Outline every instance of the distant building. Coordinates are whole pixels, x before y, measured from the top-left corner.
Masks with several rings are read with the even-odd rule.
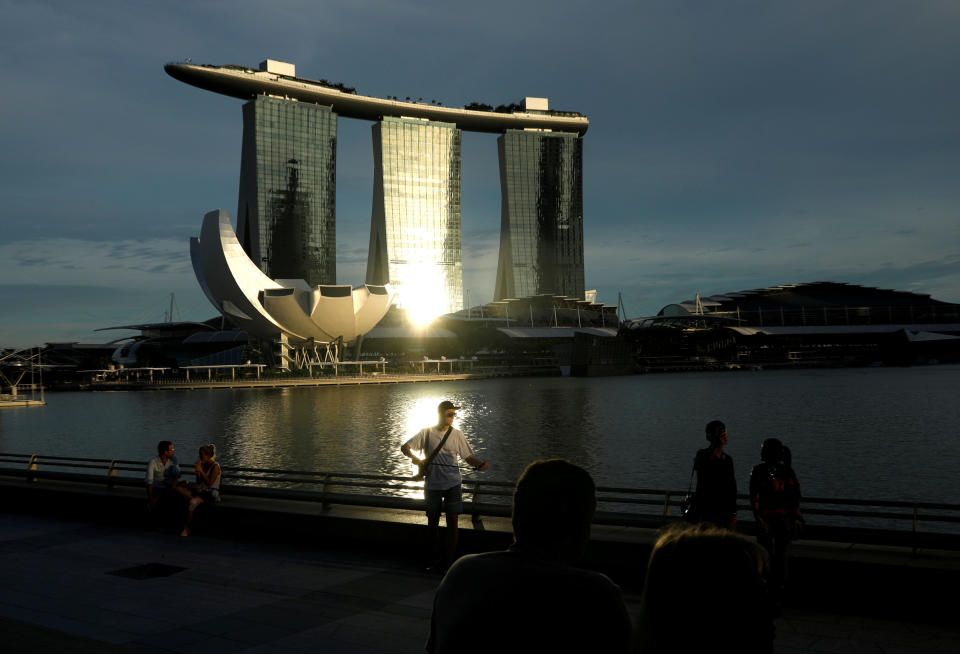
[[[336,283],[336,167],[337,115],[328,107],[258,95],[243,106],[243,138],[238,208],[238,234],[245,251],[263,272],[273,279],[303,279],[311,286]]]
[[[719,294],[668,305],[657,314],[661,317],[702,318],[726,320],[728,325],[751,330],[768,330],[797,332],[797,328],[827,327],[832,332],[841,327],[853,327],[860,332],[866,326],[887,328],[892,327],[938,325],[942,326],[959,322],[958,305],[933,299],[929,294],[884,289],[837,282],[811,282],[785,285]]]
[[[386,117],[373,126],[374,166],[374,186],[369,255],[366,282],[373,285],[390,284],[395,293],[397,306],[426,318],[463,309],[460,190],[461,186],[461,132],[454,124],[435,122],[422,119]]]
[[[502,200],[500,249],[494,299],[498,300],[547,294],[583,298],[585,289],[584,270],[582,175],[582,138],[575,133],[528,130],[507,130],[498,140]]]
[[[627,321],[621,325],[621,334],[637,344],[638,361],[644,366],[665,364],[677,359],[772,365],[863,365],[883,362],[901,364],[953,361],[960,359],[960,305],[932,299],[930,295],[833,282],[813,282],[754,289],[701,297],[665,306],[656,316]]]

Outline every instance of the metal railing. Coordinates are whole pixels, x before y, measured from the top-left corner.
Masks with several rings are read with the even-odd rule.
[[[346,505],[422,511],[424,501],[418,497],[423,484],[402,476],[392,475],[223,466],[223,493],[228,499],[231,495],[316,502],[325,506]],[[848,539],[854,531],[868,532],[911,537],[915,548],[918,536],[944,537],[945,549],[960,547],[960,504],[842,498],[803,497],[802,508],[809,527],[819,527],[817,537],[824,540]],[[111,489],[118,486],[143,487],[146,462],[140,461],[10,453],[0,453],[0,476],[36,482],[46,479],[79,482]],[[680,520],[679,509],[685,491],[597,486],[598,509],[593,524],[635,527],[657,527]],[[514,482],[482,479],[466,476],[464,480],[465,512],[471,516],[476,527],[483,529],[482,517],[509,517]],[[745,496],[740,496],[739,510],[749,515],[750,509]],[[831,538],[831,525],[849,527]],[[183,466],[182,477],[192,473],[192,467]]]

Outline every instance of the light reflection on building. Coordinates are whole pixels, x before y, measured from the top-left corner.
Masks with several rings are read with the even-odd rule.
[[[374,185],[369,256],[366,281],[371,284],[390,283],[396,294],[396,306],[407,310],[414,321],[423,322],[435,316],[461,310],[463,306],[460,193],[461,171],[461,132],[455,125],[418,119],[386,117],[372,127],[374,151]]]

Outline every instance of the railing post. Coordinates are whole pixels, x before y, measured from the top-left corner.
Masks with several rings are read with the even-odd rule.
[[[670,501],[671,497],[670,493],[666,493],[664,503],[664,517],[671,517],[671,508]]]
[[[919,514],[918,507],[916,503],[914,503],[913,508],[913,549],[912,547],[913,554],[917,554],[917,542],[919,531]]]
[[[115,486],[116,479],[118,475],[117,464],[117,460],[111,460],[111,461],[108,473],[107,485],[108,489],[113,489]]]
[[[481,531],[485,530],[483,523],[478,511],[477,506],[480,496],[480,481],[474,481],[474,487],[472,499],[472,502],[474,509],[471,516],[471,520],[474,530]]]
[[[27,482],[33,482],[37,481],[38,477],[37,475],[39,455],[34,454],[29,458],[27,473],[26,478]]]
[[[330,507],[330,502],[327,501],[327,493],[328,485],[330,481],[332,475],[328,474],[324,476],[324,480],[322,489],[321,493],[322,503],[322,507],[324,511],[328,510]]]

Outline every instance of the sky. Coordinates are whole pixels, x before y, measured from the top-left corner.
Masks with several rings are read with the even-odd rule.
[[[296,64],[298,76],[342,82],[364,95],[430,98],[457,107],[476,100],[494,105],[548,96],[551,108],[583,112],[592,122],[584,140],[584,227],[586,283],[608,305],[622,298],[628,317],[651,315],[667,304],[711,294],[800,282],[839,281],[929,294],[940,300],[960,303],[960,3],[949,1],[604,1],[308,0],[167,2],[0,0],[0,346],[22,347],[60,341],[102,342],[133,333],[94,329],[163,320],[175,295],[174,319],[201,320],[217,315],[192,275],[188,239],[199,234],[203,213],[222,207],[236,217],[243,102],[184,85],[162,71],[168,61],[256,66],[267,57]],[[463,133],[462,212],[464,283],[472,304],[492,300],[501,221],[496,135]],[[363,283],[371,213],[373,162],[370,122],[340,118],[337,160],[337,282]]]

